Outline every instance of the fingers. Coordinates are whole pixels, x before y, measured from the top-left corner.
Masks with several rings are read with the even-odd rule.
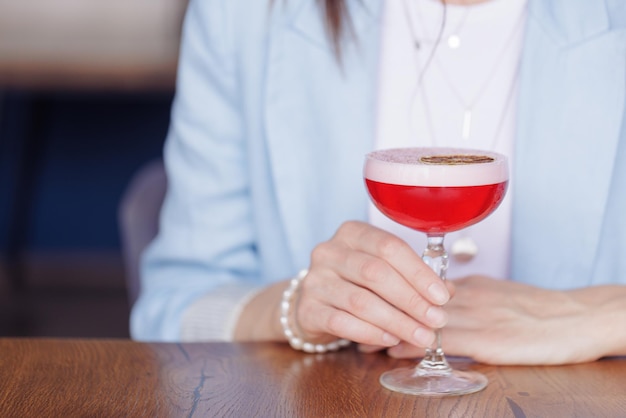
[[[424,354],[424,348],[418,347],[414,345],[410,344],[406,342],[402,342],[392,347],[387,350],[387,354],[391,357],[396,358],[409,358],[422,357]]]
[[[431,304],[442,305],[446,303],[450,297],[449,291],[442,280],[422,261],[420,256],[414,252],[408,244],[389,233],[364,223],[356,222],[347,222],[341,226],[337,235],[347,246],[355,250],[372,255],[378,259],[383,260],[408,282],[407,283]],[[379,266],[366,265],[353,271],[359,271],[364,274],[366,279],[375,279],[377,274],[386,273]]]
[[[360,352],[365,353],[372,353],[380,351],[385,349],[388,347],[378,345],[358,344],[357,348]]]
[[[449,280],[447,280],[444,282],[446,286],[450,295],[450,301],[455,296],[456,292],[456,288],[455,283]]]
[[[410,316],[417,321],[432,328],[442,328],[447,321],[447,315],[443,309],[433,305],[433,298],[423,294],[435,288],[442,294],[436,302],[447,301],[449,291],[441,280],[405,242],[388,233],[364,224],[350,223],[342,227],[338,235],[345,232],[348,248],[331,248],[332,254],[322,254],[327,259],[335,259],[334,269],[342,277],[362,287],[370,290],[393,306]]]
[[[297,316],[302,332],[312,338],[327,338],[329,334],[373,346],[392,346],[403,340],[420,347],[430,346],[435,338],[434,329],[442,327],[447,323],[447,314],[440,305],[448,301],[454,286],[446,285],[405,242],[387,232],[360,222],[348,222],[341,226],[332,239],[317,246],[312,252],[309,273],[303,282],[297,309]]]
[[[457,329],[453,330],[444,329],[442,335],[442,346],[443,350],[447,356],[458,356],[474,358],[476,360],[483,360],[479,357],[480,351],[472,341],[476,339],[476,335],[472,331]],[[390,357],[397,358],[407,358],[422,357],[424,354],[424,349],[404,341],[387,349],[387,353]]]
[[[310,335],[330,334],[361,343],[374,345],[391,346],[397,344],[401,338],[423,347],[428,346],[434,341],[434,331],[429,327],[424,325],[390,304],[382,298],[368,289],[360,287],[349,281],[337,279],[325,286],[319,281],[331,281],[319,276],[314,272],[310,272],[304,281],[298,309],[298,320],[303,331]],[[328,298],[329,293],[336,297]]]
[[[429,346],[434,340],[434,331],[416,320],[368,289],[361,288],[344,282],[346,288],[345,293],[347,297],[337,301],[337,308],[377,327],[403,340],[409,341],[422,347]],[[430,316],[437,317],[435,321],[428,318],[430,322],[440,323],[446,320],[446,314],[438,306],[431,309],[434,313]],[[361,341],[365,343],[377,343],[377,341]]]
[[[358,286],[350,295],[352,299],[344,299],[339,308],[351,311],[355,309],[365,308],[363,314],[368,315],[377,307],[380,311],[386,311],[377,299],[382,299],[385,303],[386,310],[394,309],[431,328],[441,328],[447,323],[447,314],[441,307],[433,305],[412,287],[408,281],[385,261],[365,253],[353,251],[346,251],[341,255],[344,262],[337,266],[337,273]],[[391,323],[396,327],[401,326],[409,326],[397,314],[395,318],[384,318],[398,322]],[[367,292],[360,292],[356,289],[367,289]],[[376,298],[367,297],[375,294]],[[377,312],[378,316],[384,314],[381,312]],[[365,301],[368,305],[362,306]]]
[[[326,326],[323,327],[328,334],[340,336],[349,340],[363,343],[371,345],[381,345],[387,347],[398,344],[399,340],[398,338],[381,329],[346,312],[328,307],[316,310],[319,321]]]

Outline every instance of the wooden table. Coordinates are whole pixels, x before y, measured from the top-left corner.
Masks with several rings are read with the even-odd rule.
[[[393,360],[382,354],[365,355],[352,350],[323,355],[310,355],[293,351],[285,345],[269,343],[249,344],[210,343],[198,344],[150,344],[119,340],[0,339],[0,416],[43,417],[381,417],[618,417],[626,417],[626,359],[607,359],[593,363],[559,367],[494,367],[458,360],[455,367],[482,371],[491,381],[485,391],[459,397],[423,398],[393,393],[378,385],[378,375],[391,367],[412,364],[409,360]]]

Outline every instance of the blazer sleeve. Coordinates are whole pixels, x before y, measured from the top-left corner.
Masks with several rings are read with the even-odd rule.
[[[192,0],[187,10],[183,31],[176,94],[172,108],[171,122],[164,150],[164,157],[168,180],[168,190],[161,213],[159,234],[143,255],[141,270],[141,294],[131,312],[131,334],[134,339],[163,341],[229,339],[240,307],[260,285],[258,257],[255,250],[255,238],[251,212],[249,174],[247,169],[244,124],[239,103],[239,88],[235,63],[231,0]]]

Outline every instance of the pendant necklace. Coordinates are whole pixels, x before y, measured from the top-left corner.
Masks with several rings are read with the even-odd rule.
[[[435,52],[443,35],[442,27],[430,54],[427,58],[423,67],[420,65],[419,52],[421,44],[414,30],[413,24],[405,1],[405,14],[414,46],[414,55],[416,63],[421,70],[413,93],[410,108],[412,109],[416,101],[417,95],[421,91],[421,100],[423,107],[428,131],[434,146],[438,146],[431,111],[430,103],[426,90],[423,85],[423,78],[431,62],[435,64],[440,72],[442,78],[452,94],[463,108],[463,120],[461,134],[461,138],[464,142],[468,141],[471,135],[473,108],[479,102],[500,66],[508,47],[513,40],[524,19],[525,7],[521,12],[519,17],[502,49],[496,55],[496,59],[487,76],[483,81],[474,97],[466,101],[451,81],[449,76],[436,56]],[[468,235],[467,231],[452,243],[450,252],[454,259],[462,263],[470,262],[478,253],[479,249],[477,243]],[[513,98],[519,74],[520,62],[518,58],[510,84],[495,130],[489,149],[494,150],[499,140],[506,116]],[[469,12],[469,7],[452,35],[448,36],[447,43],[450,48],[455,49],[461,45],[459,34]],[[444,23],[446,11],[444,7],[443,15]],[[418,10],[417,17],[422,18]],[[409,114],[414,114],[411,109]]]
[[[463,140],[467,141],[471,135],[471,131],[473,114],[473,110],[488,88],[503,60],[502,59],[507,51],[509,46],[521,25],[522,19],[524,15],[523,10],[518,20],[509,37],[500,51],[493,66],[474,96],[469,100],[465,99],[453,83],[446,70],[435,54],[434,62],[441,74],[444,81],[463,109],[463,119],[461,136]]]
[[[497,54],[493,65],[480,85],[475,95],[468,100],[459,91],[452,81],[448,73],[434,52],[438,47],[437,42],[433,47],[433,51],[430,58],[440,72],[442,78],[452,94],[463,109],[463,119],[461,133],[461,137],[465,142],[470,138],[473,118],[473,109],[485,93],[504,59],[502,59],[507,51],[510,44],[520,28],[525,16],[525,8],[523,8],[517,21],[503,46]],[[419,50],[420,43],[416,33],[407,7],[405,7],[405,13],[416,52]],[[450,44],[450,38],[458,40],[457,47],[460,46],[460,39],[458,34],[461,27],[461,24],[454,33],[447,39]],[[418,18],[421,19],[422,15],[417,6],[418,2],[414,2]],[[462,25],[466,20],[468,13],[467,11],[461,20]],[[420,21],[421,27],[425,27],[424,22]],[[444,20],[445,18],[445,5],[444,7]],[[421,71],[424,73],[425,69]]]
[[[472,260],[478,253],[479,249],[477,244],[473,238],[469,234],[471,227],[465,229],[464,233],[451,244],[450,253],[457,262],[466,263]],[[489,149],[494,150],[501,136],[501,133],[508,110],[512,102],[519,73],[519,61],[515,68],[515,70],[496,128],[495,133],[490,145]],[[437,146],[437,142],[436,138],[430,110],[430,103],[425,89],[423,89],[421,94],[422,102],[426,118],[428,131],[433,141],[433,145]]]

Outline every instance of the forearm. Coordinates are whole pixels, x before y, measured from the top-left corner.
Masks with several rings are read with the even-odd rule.
[[[616,355],[626,355],[626,286],[620,285],[604,285],[572,290],[567,293],[584,308],[586,318],[584,332],[584,338],[591,338],[595,343],[597,357]]]
[[[233,336],[235,341],[284,341],[285,339],[280,323],[280,304],[282,293],[288,285],[287,281],[274,283],[268,287],[261,290],[245,304],[240,314],[236,324]]]

